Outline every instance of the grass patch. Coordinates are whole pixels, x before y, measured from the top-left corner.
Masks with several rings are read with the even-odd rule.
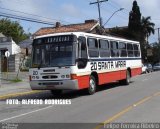
[[[10,81],[14,83],[21,82],[22,82],[22,80],[18,78],[14,79]]]

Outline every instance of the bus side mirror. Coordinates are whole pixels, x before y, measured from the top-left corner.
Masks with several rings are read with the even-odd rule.
[[[77,65],[79,69],[82,69],[86,67],[88,60],[89,59],[82,58],[78,58],[77,60],[76,58]]]

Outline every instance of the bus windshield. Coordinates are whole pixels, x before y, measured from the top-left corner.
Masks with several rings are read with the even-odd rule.
[[[75,64],[75,43],[73,42],[55,42],[53,43],[49,43],[33,44],[33,54],[32,67],[52,67],[67,66],[71,66]]]

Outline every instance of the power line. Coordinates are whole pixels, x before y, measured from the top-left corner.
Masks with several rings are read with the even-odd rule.
[[[29,18],[21,16],[10,14],[0,12],[0,16],[11,18],[21,20],[33,22],[38,23],[50,25],[54,25],[54,23],[49,22],[35,19],[31,18]]]
[[[65,21],[59,20],[46,17],[35,14],[28,13],[16,10],[14,10],[6,8],[0,7],[0,9],[6,10],[19,13],[26,14],[32,16],[39,17],[50,20],[56,21],[67,22]]]
[[[52,25],[54,25],[54,23],[49,22],[35,19],[22,16],[14,15],[13,14],[1,13],[0,16],[12,18],[26,21],[38,23]],[[7,10],[21,13],[29,15],[38,16],[40,15],[26,13],[24,12],[19,11],[15,10],[8,9],[4,8]],[[70,27],[75,29],[78,27]],[[98,2],[94,2],[93,4],[97,3]],[[100,3],[104,1],[100,1],[99,1]],[[106,0],[105,1],[109,1],[107,0]]]
[[[56,24],[53,23],[51,23],[44,21],[40,21],[42,20],[38,21],[38,20],[25,17],[14,15],[0,12],[0,16],[1,16],[9,18],[17,19],[31,22],[39,23],[43,24],[52,25],[52,26]],[[67,27],[69,28],[76,29],[79,27],[75,27],[68,25]]]

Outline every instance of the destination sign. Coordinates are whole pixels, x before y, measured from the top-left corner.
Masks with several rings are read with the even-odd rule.
[[[33,41],[33,44],[37,44],[50,43],[55,43],[68,42],[72,42],[76,41],[76,36],[74,35],[60,35],[62,36],[57,36],[47,37],[36,39]]]
[[[121,68],[125,68],[126,66],[126,61],[103,61],[101,62],[91,62],[91,68],[92,72],[94,70],[105,70],[110,69]]]

